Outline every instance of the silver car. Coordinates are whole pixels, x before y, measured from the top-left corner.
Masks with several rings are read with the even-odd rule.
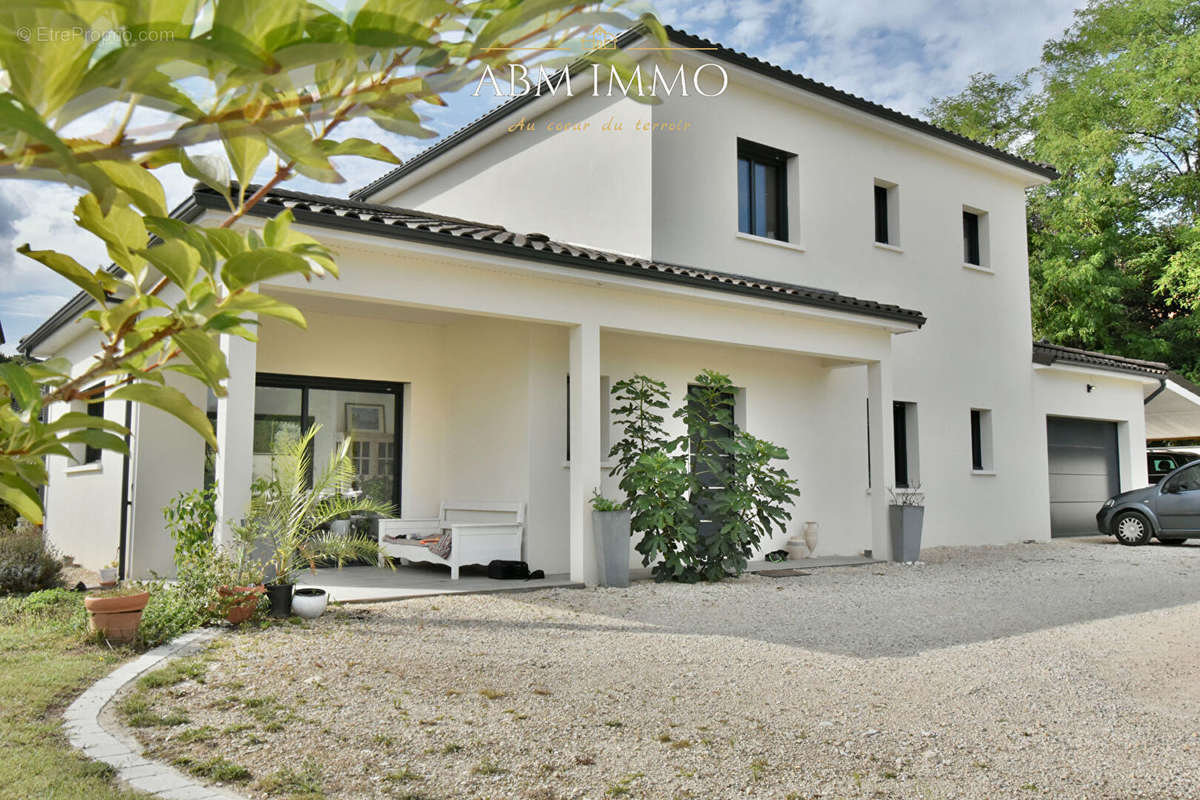
[[[1132,546],[1145,544],[1152,536],[1167,545],[1180,545],[1189,538],[1200,538],[1200,461],[1193,461],[1170,472],[1155,485],[1118,494],[1107,500],[1096,516],[1100,533],[1114,536],[1121,544]]]

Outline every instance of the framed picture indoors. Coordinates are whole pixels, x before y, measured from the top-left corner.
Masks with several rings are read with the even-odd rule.
[[[347,401],[344,405],[345,413],[345,429],[349,432],[375,432],[380,433],[385,432],[384,426],[385,414],[383,404],[352,403]]]

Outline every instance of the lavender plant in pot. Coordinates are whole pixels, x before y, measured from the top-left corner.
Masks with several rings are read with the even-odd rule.
[[[314,425],[277,459],[274,477],[262,483],[253,494],[245,524],[256,536],[267,540],[271,551],[266,561],[266,572],[273,577],[266,587],[273,618],[291,615],[296,580],[306,571],[315,573],[317,565],[332,563],[340,569],[346,562],[381,561],[393,567],[391,560],[381,556],[377,540],[352,532],[335,532],[327,529],[328,523],[355,513],[391,514],[393,508],[368,496],[346,491],[354,484],[355,472],[349,453],[350,439],[331,453],[325,469],[317,475],[311,468],[311,445],[321,425]],[[323,611],[325,602],[321,600],[316,615]],[[309,603],[303,603],[304,608],[311,613]]]

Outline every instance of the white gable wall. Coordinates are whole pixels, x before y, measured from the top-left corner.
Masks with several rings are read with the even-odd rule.
[[[644,256],[651,248],[650,213],[650,135],[632,132],[636,121],[645,115],[646,106],[620,96],[609,98],[584,95],[536,116],[521,111],[499,124],[504,130],[524,119],[537,127],[503,134],[497,140],[403,191],[390,188],[373,197],[373,201],[503,226],[518,233],[540,232],[564,241]]]

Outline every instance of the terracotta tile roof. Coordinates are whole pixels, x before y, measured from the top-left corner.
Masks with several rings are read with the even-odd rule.
[[[356,230],[368,235],[381,235],[419,240],[452,247],[486,251],[517,258],[532,258],[567,266],[637,278],[686,284],[698,287],[741,294],[922,325],[926,319],[921,312],[894,305],[844,295],[837,292],[698,267],[655,261],[554,240],[542,233],[515,233],[501,226],[389,206],[275,189],[251,212],[260,216],[273,216],[282,208],[291,208],[298,222]],[[224,208],[222,197],[208,188],[197,185],[193,198],[198,205],[209,208]]]
[[[1134,359],[1059,345],[1052,344],[1044,340],[1033,342],[1033,363],[1051,365],[1060,362],[1111,370],[1136,373],[1159,377],[1165,377],[1170,369],[1166,363]]]

